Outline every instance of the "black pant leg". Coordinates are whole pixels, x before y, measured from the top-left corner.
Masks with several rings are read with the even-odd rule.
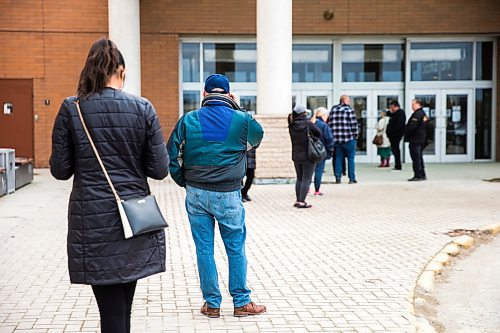
[[[305,201],[309,187],[310,186],[316,165],[316,163],[308,162],[303,162],[302,165],[302,177],[300,181],[299,193],[299,197],[298,201],[303,202]]]
[[[137,282],[138,281],[136,281],[125,284],[124,288],[126,304],[126,323],[127,333],[130,333],[130,329],[131,313],[132,308],[133,300],[135,293]]]
[[[295,187],[296,197],[296,201],[300,201],[300,196],[301,180],[303,176],[303,168],[301,163],[299,162],[294,162],[294,164],[296,172],[296,182]]]
[[[394,156],[395,162],[395,169],[399,169],[398,170],[402,169],[401,159],[401,155],[400,144],[401,138],[394,138],[390,140],[391,148],[391,150]]]
[[[422,178],[424,177],[423,168],[423,161],[422,150],[423,144],[411,143],[409,145],[410,153],[412,160],[414,174],[414,177]]]
[[[242,189],[242,196],[246,196],[253,182],[253,181],[255,174],[255,169],[251,168],[250,168],[246,170],[246,178],[244,186]]]
[[[421,171],[420,173],[422,178],[426,178],[425,166],[423,158],[424,145],[421,145],[420,148],[420,159]]]
[[[101,333],[130,333],[130,321],[132,304],[135,291],[136,281],[130,283],[96,286],[92,285],[93,292],[96,298],[100,314],[101,322]]]

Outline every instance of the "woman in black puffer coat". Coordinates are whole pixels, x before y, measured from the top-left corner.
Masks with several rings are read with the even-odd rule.
[[[74,103],[78,98],[86,125],[115,187],[121,199],[148,195],[150,191],[146,177],[161,179],[167,176],[169,159],[156,111],[148,100],[122,92],[125,75],[125,63],[122,55],[113,42],[106,38],[96,41],[91,48],[80,76],[77,97],[68,97],[63,102],[56,119],[52,135],[52,154],[50,160],[51,173],[57,179],[66,180],[73,176],[73,187],[69,202],[67,248],[71,283],[91,285],[100,311],[102,332],[130,332],[130,320],[131,308],[137,280],[165,270],[165,235],[163,230],[125,239],[123,230],[115,199],[83,128]]]
[[[296,193],[296,201],[293,207],[302,208],[309,208],[313,206],[305,201],[316,165],[316,163],[309,160],[308,155],[308,129],[310,135],[317,138],[321,137],[321,130],[311,122],[307,117],[307,111],[311,112],[303,106],[298,105],[293,108],[293,113],[289,115],[288,119],[289,125],[289,133],[291,138],[292,148],[292,158],[295,168],[297,177],[295,189]]]

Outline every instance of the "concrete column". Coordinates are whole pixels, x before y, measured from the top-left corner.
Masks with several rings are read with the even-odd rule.
[[[256,118],[262,125],[265,131],[264,138],[257,152],[256,182],[286,182],[295,176],[294,167],[291,158],[291,143],[288,131],[287,116],[291,111],[292,103],[291,99],[292,95],[292,0],[257,0],[257,114]]]
[[[290,113],[292,105],[291,99],[292,93],[292,0],[257,0],[257,106],[258,114],[278,114],[282,115]]]
[[[141,56],[140,33],[140,0],[108,0],[108,14],[109,38],[115,42],[124,56],[126,68],[126,79],[124,91],[140,96],[141,94]]]

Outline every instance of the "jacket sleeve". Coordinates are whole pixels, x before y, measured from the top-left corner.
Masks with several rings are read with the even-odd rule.
[[[184,121],[185,115],[180,118],[171,134],[167,144],[168,153],[171,158],[170,161],[170,173],[173,180],[181,187],[185,187],[185,179],[182,167],[183,161],[183,147],[185,143],[185,137],[186,139]]]
[[[311,135],[317,138],[323,137],[322,136],[322,132],[315,124],[308,120],[307,123],[306,123],[309,129]]]
[[[74,150],[70,128],[70,116],[68,110],[68,105],[67,101],[63,101],[55,121],[52,133],[52,151],[49,163],[51,173],[56,179],[63,180],[69,179],[74,173]]]
[[[349,120],[352,133],[355,138],[359,137],[358,136],[358,124],[354,110],[350,109],[349,116]]]
[[[328,152],[333,151],[334,147],[334,141],[332,129],[327,125],[325,124],[323,131],[323,138],[326,144],[326,148]]]
[[[146,141],[143,156],[143,163],[145,170],[147,176],[154,179],[160,180],[164,178],[168,175],[169,157],[166,147],[160,124],[155,110],[151,103],[147,103],[147,108]]]
[[[399,118],[398,116],[397,130],[398,128],[398,135],[403,136],[405,132],[406,116],[407,115],[403,112]]]
[[[246,115],[247,119],[247,150],[259,146],[262,140],[264,132],[262,126],[257,122],[253,116],[247,113]]]

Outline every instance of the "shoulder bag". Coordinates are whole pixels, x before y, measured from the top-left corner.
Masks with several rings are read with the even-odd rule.
[[[161,212],[154,196],[150,195],[142,197],[137,197],[126,200],[121,199],[113,185],[106,169],[102,161],[94,143],[86,126],[78,101],[75,102],[79,116],[86,134],[89,140],[94,152],[116,200],[123,228],[125,237],[127,239],[137,235],[159,230],[168,227],[168,226]]]
[[[382,145],[383,141],[383,135],[375,135],[372,141],[373,144],[379,146],[377,145]]]
[[[308,157],[311,162],[315,162],[316,163],[325,159],[326,159],[327,153],[325,148],[323,144],[319,139],[315,138],[310,135],[309,128],[306,123],[307,134],[308,138]]]

